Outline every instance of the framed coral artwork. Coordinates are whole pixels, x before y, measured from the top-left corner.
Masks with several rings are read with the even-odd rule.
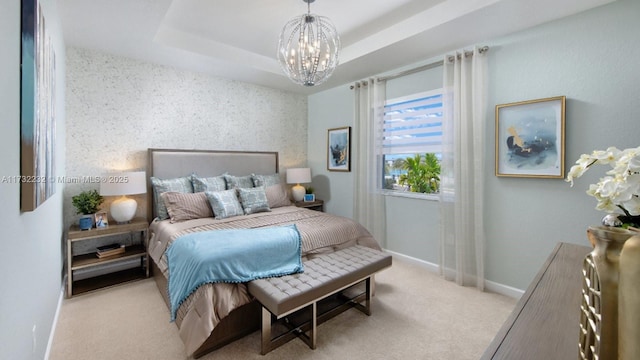
[[[327,152],[327,169],[330,171],[341,171],[350,172],[350,145],[351,127],[345,127],[328,129]]]
[[[496,176],[541,178],[564,178],[565,136],[565,96],[547,98],[497,105],[496,108],[496,137],[495,172]]]

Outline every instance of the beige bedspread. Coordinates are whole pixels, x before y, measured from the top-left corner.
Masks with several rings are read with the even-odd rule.
[[[187,221],[173,224],[168,220],[151,222],[150,229],[149,254],[167,279],[169,275],[164,252],[175,239],[184,234],[193,232],[222,229],[253,228],[296,224],[302,237],[302,256],[310,258],[317,254],[330,252],[357,244],[380,249],[376,241],[364,227],[350,219],[294,206],[287,206],[274,209],[270,212],[266,212],[218,220],[207,218]],[[217,324],[233,310],[251,301],[251,297],[248,293],[245,284],[214,283],[201,286],[184,301],[178,309],[176,321],[180,334],[189,355],[196,351],[209,336]]]

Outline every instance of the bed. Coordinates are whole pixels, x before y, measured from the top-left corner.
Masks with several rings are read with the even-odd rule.
[[[294,225],[299,232],[302,242],[302,258],[309,258],[355,245],[361,245],[380,250],[379,244],[365,228],[350,219],[294,206],[289,202],[284,181],[277,183],[279,176],[278,152],[252,152],[162,149],[148,149],[149,197],[148,211],[150,224],[149,252],[151,269],[159,290],[171,310],[171,306],[167,290],[169,273],[166,251],[174,240],[183,236],[204,231],[232,229],[255,229]],[[181,303],[176,312],[175,321],[188,354],[199,357],[259,329],[261,316],[260,306],[249,294],[245,283],[232,283],[219,282],[201,285]],[[269,211],[259,211],[219,217],[215,214],[224,214],[227,210],[216,207],[214,195],[223,194],[224,190],[215,190],[221,176],[226,176],[226,184],[231,183],[240,188],[234,192],[244,200],[243,194],[262,190],[250,189],[240,181],[252,177],[254,185],[260,182],[268,197]],[[183,198],[196,198],[201,201],[204,182],[207,198],[213,206],[213,216],[193,215],[188,208],[177,212],[171,197],[179,196]],[[162,186],[176,179],[182,179],[182,185],[189,186],[185,178],[191,179],[194,193],[190,195],[174,193],[189,192]],[[165,202],[172,205],[163,210],[159,205]],[[205,210],[193,210],[199,214]]]

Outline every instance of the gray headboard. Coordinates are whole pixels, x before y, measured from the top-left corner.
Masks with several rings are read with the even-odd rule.
[[[232,175],[239,176],[254,174],[272,174],[278,172],[278,152],[236,151],[198,150],[174,149],[166,149],[148,148],[148,164],[147,171],[149,178],[153,176],[162,179],[167,179],[185,176],[195,173],[202,177],[208,177],[217,176],[227,172]],[[148,181],[148,213],[149,221],[153,220],[153,192],[150,181]]]

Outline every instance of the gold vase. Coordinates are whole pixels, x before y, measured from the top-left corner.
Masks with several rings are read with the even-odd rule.
[[[619,287],[619,329],[618,360],[629,360],[640,359],[640,286],[637,284],[640,279],[640,233],[630,238],[625,242],[620,255],[619,268],[620,268]]]
[[[625,229],[605,226],[591,227],[587,230],[588,239],[595,248],[585,257],[583,267],[583,283],[581,311],[579,351],[581,359],[616,359],[618,355],[618,314],[619,264],[620,254],[624,244],[635,233]]]

